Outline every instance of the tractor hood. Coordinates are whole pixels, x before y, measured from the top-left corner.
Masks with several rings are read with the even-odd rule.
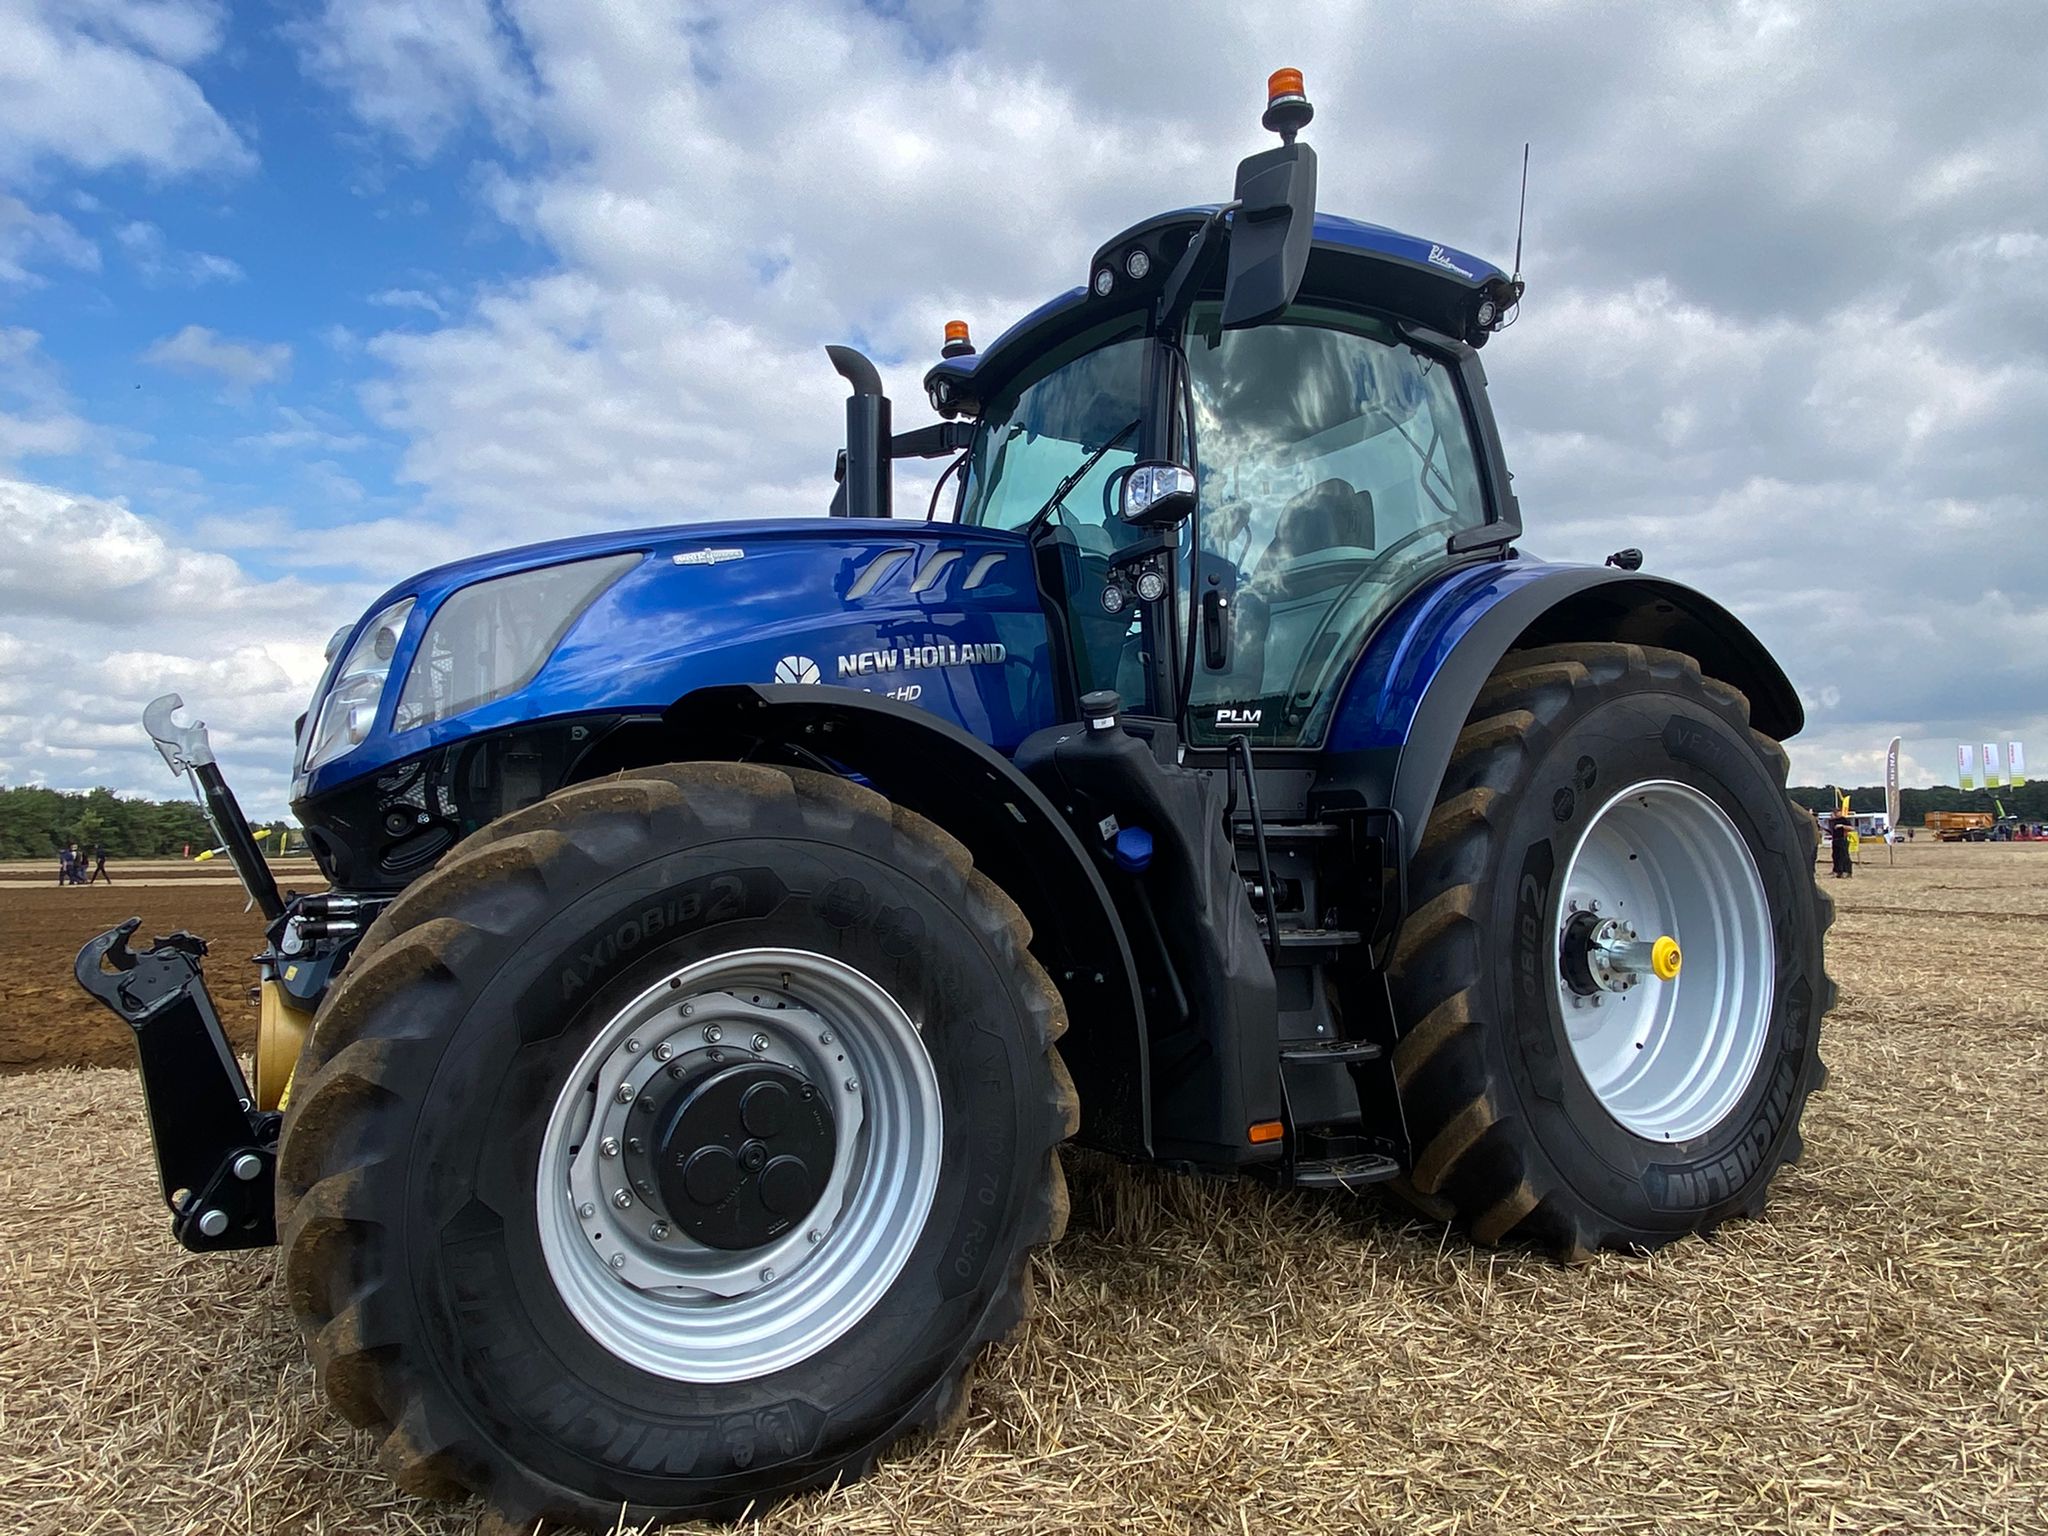
[[[646,529],[566,539],[493,553],[430,570],[391,589],[337,643],[308,717],[294,799],[317,794],[419,753],[490,731],[570,715],[658,714],[697,688],[741,682],[798,682],[859,688],[920,705],[1004,750],[1055,717],[1047,632],[1025,541],[1015,534],[949,524],[814,517]],[[358,699],[343,734],[322,719],[331,694]],[[372,654],[386,681],[373,699],[360,680]],[[395,643],[374,644],[376,628],[397,629]],[[382,618],[409,599],[412,607],[395,621]]]

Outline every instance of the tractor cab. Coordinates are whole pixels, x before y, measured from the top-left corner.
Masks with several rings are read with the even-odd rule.
[[[1140,714],[1181,721],[1189,745],[1320,746],[1365,634],[1403,598],[1452,562],[1506,546],[1519,532],[1476,350],[1512,312],[1521,283],[1473,256],[1373,225],[1314,212],[1314,155],[1292,136],[1308,114],[1296,80],[1276,77],[1268,120],[1289,141],[1241,164],[1233,203],[1163,214],[1122,232],[1094,253],[1088,282],[1042,307],[977,354],[959,329],[924,383],[933,408],[956,424],[972,423],[953,508],[958,522],[1028,537],[1073,698],[1108,688]]]

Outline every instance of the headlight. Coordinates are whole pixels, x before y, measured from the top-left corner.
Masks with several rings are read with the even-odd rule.
[[[427,624],[399,700],[393,728],[402,731],[447,719],[517,691],[533,679],[568,630],[600,594],[644,557],[639,551],[511,574],[463,588],[444,601]]]
[[[369,735],[387,680],[391,662],[415,600],[409,597],[393,603],[375,615],[345,656],[321,705],[302,768],[308,772],[349,750]]]

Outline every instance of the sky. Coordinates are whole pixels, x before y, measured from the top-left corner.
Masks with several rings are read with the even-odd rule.
[[[0,0],[0,783],[179,794],[137,724],[149,697],[181,690],[254,813],[283,810],[294,718],[307,704],[328,635],[409,572],[471,552],[591,529],[823,510],[844,418],[825,343],[861,345],[880,363],[902,429],[926,419],[919,382],[955,314],[984,336],[1079,280],[1097,243],[1153,211],[1227,196],[1235,160],[1271,142],[1256,123],[1271,68],[1305,69],[1324,206],[1509,262],[1523,142],[1531,143],[1523,317],[1483,354],[1532,554],[1596,562],[1621,546],[1733,607],[1777,654],[1806,699],[1809,729],[1791,744],[1794,782],[1876,783],[1889,736],[1905,736],[1905,783],[1950,778],[1955,742],[2027,738],[2048,761],[2048,300],[2048,35],[2033,4],[1785,5],[1080,3],[480,0],[298,4],[189,0]]]

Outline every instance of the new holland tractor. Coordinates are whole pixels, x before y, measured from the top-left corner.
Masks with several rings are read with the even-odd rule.
[[[978,350],[957,324],[923,383],[937,421],[898,434],[872,364],[832,348],[852,393],[832,515],[663,527],[557,541],[461,561],[401,583],[340,634],[299,734],[293,802],[328,889],[281,897],[198,728],[160,699],[146,721],[173,769],[190,775],[269,924],[253,1079],[246,1080],[205,992],[197,937],[131,950],[132,921],[85,946],[78,978],[132,1025],[173,1234],[198,1251],[279,1244],[284,1290],[334,1406],[383,1437],[382,1464],[410,1491],[478,1494],[515,1520],[728,1516],[865,1471],[888,1446],[963,1409],[974,1358],[1024,1315],[1033,1249],[1059,1239],[1069,1211],[1059,1152],[1070,1139],[1131,1161],[1337,1192],[1378,1186],[1483,1244],[1642,1251],[1759,1211],[1820,1081],[1826,921],[1779,744],[1803,725],[1798,695],[1763,646],[1720,605],[1620,554],[1598,568],[1530,558],[1478,351],[1516,310],[1521,280],[1461,250],[1318,211],[1300,75],[1280,73],[1263,120],[1282,142],[1242,161],[1230,201],[1154,216],[1104,242],[1078,285]],[[891,461],[950,458],[933,516],[893,517]]]

